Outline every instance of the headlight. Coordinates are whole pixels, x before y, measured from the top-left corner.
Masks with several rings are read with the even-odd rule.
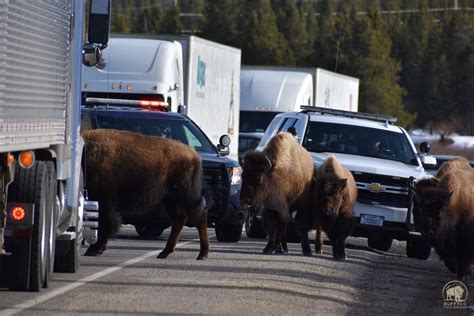
[[[241,183],[242,181],[241,174],[242,176],[242,168],[240,167],[232,167],[234,168],[230,168],[229,173],[230,171],[231,185],[236,185]]]

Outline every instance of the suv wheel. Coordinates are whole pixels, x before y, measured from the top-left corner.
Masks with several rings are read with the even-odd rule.
[[[406,251],[407,257],[423,260],[427,260],[429,258],[431,250],[431,246],[420,236],[412,235],[408,238],[406,246]]]
[[[240,240],[242,231],[242,224],[216,224],[215,231],[217,239],[220,242],[237,242]]]
[[[392,238],[384,237],[371,237],[373,238],[368,238],[368,243],[369,247],[382,251],[388,251],[390,248],[392,244],[393,240]]]
[[[135,229],[137,233],[140,237],[147,238],[160,237],[164,230],[163,228],[156,225],[136,224]]]
[[[248,238],[265,238],[267,234],[266,233],[262,226],[262,224],[261,220],[256,217],[255,215],[251,215],[249,214],[246,219],[245,224],[245,228],[246,234]]]

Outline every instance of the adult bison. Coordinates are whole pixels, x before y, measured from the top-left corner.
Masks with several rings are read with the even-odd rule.
[[[315,249],[317,253],[321,253],[323,243],[322,230],[327,234],[332,244],[333,250],[333,259],[346,260],[345,243],[346,238],[350,235],[353,224],[352,212],[357,198],[357,187],[352,173],[345,168],[339,163],[334,155],[329,155],[318,169],[316,175],[315,183],[312,196],[312,204],[314,208],[315,216],[317,223],[316,230]]]
[[[459,164],[459,160],[443,164],[444,169],[439,171],[436,179],[426,180],[421,181],[411,188],[414,196],[414,211],[419,215],[414,217],[415,222],[421,229],[421,233],[434,248],[449,270],[454,273],[461,279],[470,273],[470,267],[474,260],[474,225],[474,172],[471,167],[464,164]]]
[[[266,227],[268,234],[268,242],[263,251],[268,254],[276,252],[281,253],[287,252],[286,237],[286,227],[291,218],[291,211],[295,210],[302,211],[308,207],[309,196],[314,169],[314,164],[310,154],[296,142],[295,137],[289,133],[280,133],[273,137],[262,152],[250,151],[244,157],[243,166],[241,200],[244,204],[263,205],[263,223]],[[307,233],[311,227],[311,221],[300,224],[301,242],[304,255],[310,255],[311,251]]]
[[[105,249],[109,238],[115,236],[119,229],[122,217],[139,216],[148,217],[151,211],[156,214],[163,212],[167,215],[171,223],[171,232],[165,247],[157,258],[165,258],[174,250],[182,229],[188,219],[198,229],[200,240],[200,251],[197,259],[201,260],[207,257],[209,249],[209,242],[207,232],[207,218],[206,199],[202,196],[203,182],[203,172],[200,157],[195,150],[180,142],[159,137],[149,136],[123,131],[107,129],[84,131],[83,135],[86,145],[86,162],[87,174],[86,181],[89,197],[99,202],[100,209],[98,235],[98,241],[89,247],[85,255],[93,256],[101,254]]]

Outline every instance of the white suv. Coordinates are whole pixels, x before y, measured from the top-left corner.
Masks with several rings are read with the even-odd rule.
[[[429,148],[426,143],[419,147],[424,151],[419,154],[405,129],[395,125],[396,118],[387,116],[314,107],[302,107],[302,112],[288,112],[277,115],[268,126],[257,149],[261,151],[273,135],[285,131],[294,134],[298,142],[310,152],[318,168],[329,154],[334,154],[341,163],[353,173],[358,189],[358,199],[354,210],[355,224],[352,236],[367,237],[369,246],[387,252],[394,239],[407,241],[407,256],[422,259],[429,258],[431,248],[421,237],[420,233],[415,231],[412,212],[412,198],[407,186],[409,182],[432,176],[424,170],[423,163],[436,164],[436,159],[425,154]]]

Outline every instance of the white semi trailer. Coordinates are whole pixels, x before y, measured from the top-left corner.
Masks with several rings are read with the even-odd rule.
[[[95,102],[102,102],[106,104],[113,104],[113,98],[124,104],[128,101],[143,101],[167,111],[183,111],[201,128],[214,144],[218,144],[220,136],[227,134],[232,140],[229,147],[231,157],[237,160],[237,148],[239,129],[240,87],[240,70],[241,50],[190,35],[162,35],[114,34],[110,40],[109,46],[103,51],[108,60],[102,69],[83,67],[83,99],[85,105],[87,98],[93,98]]]
[[[80,135],[80,75],[83,61],[89,65],[95,65],[100,56],[100,50],[107,45],[110,5],[109,0],[91,0],[88,38],[91,43],[82,46],[84,10],[84,0],[43,1],[9,0],[0,2],[0,113],[0,287],[15,290],[39,291],[41,287],[47,287],[52,271],[74,272],[78,269],[81,243],[83,235],[83,214],[86,207],[97,208],[96,204],[86,201],[81,170],[83,141]]]

